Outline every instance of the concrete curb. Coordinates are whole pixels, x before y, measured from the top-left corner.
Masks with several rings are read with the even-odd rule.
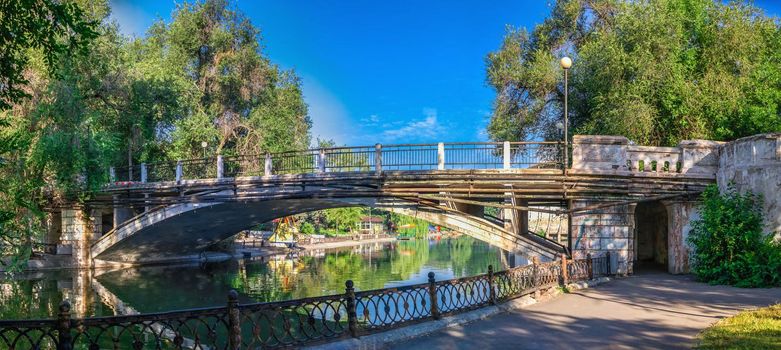
[[[444,317],[439,320],[429,321],[356,338],[351,338],[323,344],[303,347],[303,349],[320,350],[365,349],[381,349],[392,343],[423,336],[446,328],[465,324],[487,318],[494,315],[520,309],[555,298],[563,293],[559,287],[555,287],[520,297],[494,306],[490,306],[451,316]],[[571,283],[566,286],[569,291],[594,287],[612,280],[608,277],[601,277],[588,281]]]

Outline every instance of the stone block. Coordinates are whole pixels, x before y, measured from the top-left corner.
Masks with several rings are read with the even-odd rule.
[[[617,239],[602,238],[600,241],[600,250],[618,250],[622,253],[627,253],[626,250],[630,248],[628,239]]]

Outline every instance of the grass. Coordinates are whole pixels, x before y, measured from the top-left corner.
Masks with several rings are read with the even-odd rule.
[[[712,349],[781,349],[781,303],[769,307],[746,311],[720,321],[699,334],[698,345],[694,348],[703,350]]]

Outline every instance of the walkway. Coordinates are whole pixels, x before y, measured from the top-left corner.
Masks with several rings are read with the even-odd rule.
[[[582,290],[519,310],[494,316],[470,324],[448,328],[427,336],[393,344],[392,349],[614,349],[634,348],[656,349],[691,348],[698,332],[722,317],[733,314],[744,308],[764,306],[781,301],[781,289],[742,289],[720,286],[711,286],[696,282],[689,276],[678,276],[661,273],[646,273],[608,283],[593,289]]]

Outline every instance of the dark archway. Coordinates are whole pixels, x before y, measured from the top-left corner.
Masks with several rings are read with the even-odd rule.
[[[644,202],[637,205],[635,211],[635,229],[634,250],[635,270],[640,269],[651,268],[662,269],[666,270],[668,262],[668,220],[667,211],[664,205],[660,202]]]

